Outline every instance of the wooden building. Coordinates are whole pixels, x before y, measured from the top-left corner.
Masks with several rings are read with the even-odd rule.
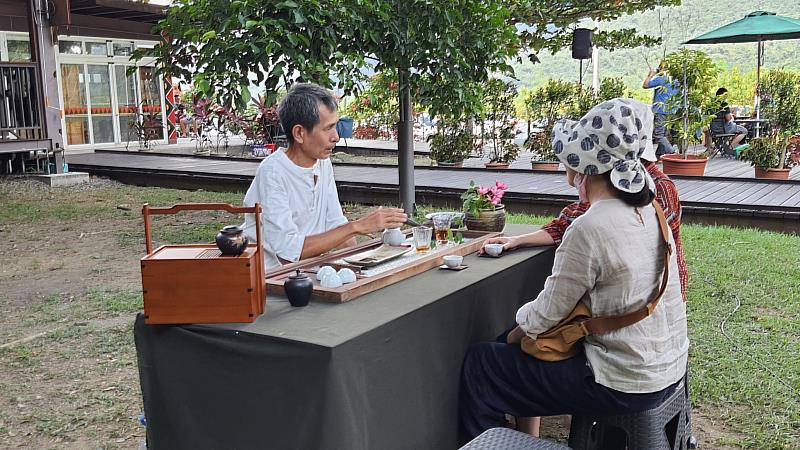
[[[160,38],[152,33],[152,26],[164,17],[166,7],[128,0],[0,0],[0,134],[0,173],[21,172],[35,159],[45,158],[57,172],[61,172],[64,149],[89,149],[137,140],[135,122],[149,119],[151,136],[165,143],[176,138],[172,82],[156,76],[154,60],[131,61],[130,56],[136,48],[152,48]]]

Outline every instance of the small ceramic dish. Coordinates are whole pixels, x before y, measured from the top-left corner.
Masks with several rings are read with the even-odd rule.
[[[468,266],[463,264],[455,267],[450,267],[444,264],[437,267],[440,269],[445,270],[460,271],[464,269],[468,268]]]

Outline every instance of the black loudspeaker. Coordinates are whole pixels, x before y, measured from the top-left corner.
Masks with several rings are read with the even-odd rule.
[[[579,28],[574,30],[573,34],[572,49],[572,59],[590,59],[592,54],[592,30],[584,28]]]

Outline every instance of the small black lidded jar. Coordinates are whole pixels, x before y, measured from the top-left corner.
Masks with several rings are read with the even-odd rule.
[[[235,225],[223,227],[216,236],[215,242],[223,256],[240,256],[245,250],[248,243],[248,239],[241,228]]]
[[[313,282],[309,277],[298,269],[295,274],[287,278],[284,282],[284,290],[291,305],[295,307],[300,307],[307,306],[312,295],[313,291]]]

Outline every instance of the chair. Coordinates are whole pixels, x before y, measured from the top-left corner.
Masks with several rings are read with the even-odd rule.
[[[462,447],[458,450],[566,450],[570,449],[562,444],[534,437],[528,434],[506,428],[493,428],[484,432]]]
[[[713,119],[709,126],[709,132],[711,139],[711,157],[718,155],[725,157],[735,157],[735,152],[731,144],[732,140],[737,135],[729,133],[725,133],[725,119],[717,117]]]
[[[669,397],[669,398],[656,408],[638,413],[607,416],[588,415],[584,416],[573,415],[570,429],[569,446],[576,450],[686,450],[689,443],[690,425],[687,415],[688,390],[686,388],[686,376]]]

